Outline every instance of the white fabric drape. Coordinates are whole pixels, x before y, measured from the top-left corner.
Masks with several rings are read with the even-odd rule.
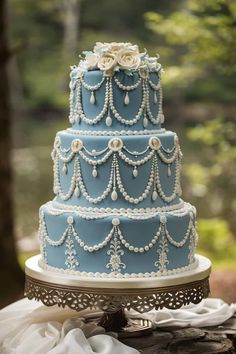
[[[32,300],[23,299],[7,307],[0,311],[0,353],[5,354],[102,354],[138,354],[138,351],[123,344],[116,339],[114,334],[106,334],[103,328],[91,323],[85,323],[84,318],[91,316],[91,310],[86,310],[76,313],[72,310],[68,309],[61,309],[56,306],[50,307],[43,306],[42,304]],[[151,320],[154,328],[175,326],[182,327],[190,326],[195,327],[203,327],[221,324],[233,315],[236,310],[236,304],[228,305],[219,299],[206,299],[197,305],[190,305],[178,310],[169,310],[165,309],[157,311],[151,311],[141,315],[134,311],[127,312],[128,317],[133,318],[138,317],[146,318]]]
[[[236,309],[236,304],[229,305],[220,299],[209,298],[204,300],[200,303],[196,305],[191,304],[180,309],[176,310],[172,310],[164,309],[157,311],[153,310],[147,313],[141,315],[141,317],[147,319],[151,320],[154,328],[163,327],[202,327],[215,326],[220,324],[224,322],[231,317],[235,313]],[[134,311],[130,311],[130,318],[140,318],[140,314]]]

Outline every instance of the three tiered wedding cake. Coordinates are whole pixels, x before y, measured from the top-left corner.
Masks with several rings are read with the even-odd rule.
[[[160,277],[164,275],[175,274],[197,267],[195,248],[197,240],[195,208],[181,199],[180,172],[182,155],[177,134],[163,128],[164,118],[162,107],[161,67],[157,57],[149,57],[146,52],[140,53],[138,46],[127,43],[97,43],[92,52],[85,52],[78,66],[71,67],[70,96],[70,112],[69,119],[72,127],[57,133],[52,154],[54,165],[54,187],[55,199],[40,207],[40,221],[39,232],[41,251],[40,267],[59,273],[67,273],[87,277],[117,277],[121,278],[150,277]]]

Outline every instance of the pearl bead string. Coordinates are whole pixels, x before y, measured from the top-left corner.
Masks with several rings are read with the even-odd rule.
[[[161,227],[163,226],[160,226],[154,237],[152,239],[147,245],[140,247],[136,247],[130,244],[123,236],[119,228],[117,228],[117,232],[119,236],[119,238],[124,247],[128,249],[130,251],[135,253],[139,253],[148,252],[157,242],[161,233]]]
[[[141,78],[139,76],[139,78],[135,84],[131,85],[126,85],[122,84],[116,76],[114,76],[114,81],[121,90],[126,91],[131,91],[135,89],[139,86],[141,82]]]
[[[129,158],[120,150],[118,153],[119,157],[128,164],[135,167],[140,166],[144,164],[150,160],[153,156],[155,153],[154,149],[153,151],[152,149],[149,154],[145,157],[143,159],[136,161],[138,160],[133,160]]]
[[[136,113],[135,118],[131,119],[124,118],[119,114],[114,105],[113,94],[112,79],[110,79],[109,88],[109,100],[111,112],[112,112],[114,116],[120,123],[131,126],[137,123],[140,119],[143,113],[145,106],[145,101],[146,99],[144,89],[144,84],[142,85],[143,91],[143,95],[141,104],[137,114]]]
[[[170,196],[166,196],[166,195],[162,189],[160,178],[158,164],[156,160],[155,163],[155,169],[156,173],[155,177],[156,181],[156,185],[158,193],[163,200],[168,203],[169,203],[175,199],[177,195],[179,195],[181,194],[180,189],[180,181],[179,183],[180,177],[180,168],[178,159],[176,159],[175,166],[175,174],[174,189],[171,195]]]
[[[188,225],[187,230],[184,237],[181,241],[175,241],[170,235],[166,227],[167,226],[163,226],[165,227],[165,233],[166,237],[171,244],[178,248],[183,247],[184,245],[187,241],[191,232],[194,228],[194,227],[191,217]]]
[[[74,117],[76,112],[75,113],[73,101],[74,99],[74,93],[77,82],[76,80],[73,84],[72,86],[72,81],[70,81],[70,86],[69,84],[70,89],[69,102],[69,121],[72,125],[75,121]]]
[[[77,158],[74,164],[74,170],[69,190],[67,193],[63,193],[60,182],[60,171],[58,158],[56,157],[54,161],[54,192],[59,195],[62,200],[68,200],[73,194],[75,190],[78,197],[81,191],[84,197],[91,203],[98,203],[105,199],[113,188],[112,196],[111,194],[112,200],[117,200],[116,183],[120,192],[126,201],[137,204],[147,198],[152,186],[154,187],[153,194],[153,200],[156,200],[157,196],[156,187],[159,194],[163,200],[169,203],[175,198],[180,190],[179,186],[180,170],[178,159],[178,152],[177,148],[174,154],[169,160],[157,151],[158,155],[165,161],[162,161],[169,164],[176,160],[175,176],[174,191],[170,196],[166,196],[161,186],[160,178],[157,159],[154,149],[147,156],[140,160],[136,161],[129,158],[120,150],[117,155],[125,162],[135,168],[141,166],[154,157],[151,168],[149,179],[146,187],[143,193],[138,197],[134,197],[130,196],[124,187],[121,178],[118,160],[115,152],[110,149],[102,159],[96,160],[88,158],[80,149],[78,152],[82,159],[94,167],[102,164],[106,162],[113,153],[113,158],[109,181],[107,187],[99,197],[94,198],[89,195],[87,191],[82,177],[79,158]],[[95,178],[97,175],[97,171],[93,169],[92,173]],[[61,154],[57,147],[55,152],[59,152],[59,158],[62,158]],[[63,158],[63,162],[68,162],[68,158]],[[138,174],[137,169],[134,177]],[[153,183],[155,179],[155,183]]]
[[[181,209],[185,209],[188,203],[184,203],[181,199],[177,204],[173,204],[168,206],[157,207],[137,208],[119,208],[89,207],[85,207],[73,205],[68,205],[58,202],[55,197],[53,201],[46,203],[45,207],[53,205],[53,207],[63,210],[64,212],[87,213],[91,214],[94,213],[101,215],[101,214],[106,216],[109,215],[117,215],[131,217],[135,217],[137,221],[142,215],[146,215],[153,214],[156,216],[160,213],[167,213],[177,211]]]
[[[77,162],[75,159],[73,174],[69,190],[67,193],[63,193],[61,186],[60,180],[59,161],[57,158],[54,163],[54,193],[59,195],[60,198],[64,201],[65,201],[71,198],[75,190],[77,185],[76,183],[77,177],[76,179],[78,166],[77,167]]]
[[[79,152],[79,154],[82,158],[83,160],[89,164],[94,166],[101,165],[107,161],[113,153],[113,152],[114,151],[110,150],[105,154],[103,158],[95,160],[96,159],[91,159],[86,156],[81,149]]]
[[[92,150],[92,152],[89,151],[83,146],[81,150],[74,152],[73,151],[66,157],[62,155],[59,147],[55,147],[52,153],[52,158],[54,159],[55,152],[59,156],[60,160],[64,163],[69,163],[78,152],[83,159],[83,160],[92,165],[100,165],[106,162],[112,154],[113,150],[108,147],[100,151]],[[148,146],[145,150],[141,152],[133,151],[128,150],[124,145],[118,152],[120,158],[130,165],[135,166],[140,166],[151,159],[155,151]],[[178,153],[180,152],[180,148],[175,146],[171,150],[167,152],[169,154],[174,151],[173,157],[168,158],[164,156],[160,149],[156,150],[163,163],[169,164],[173,163],[177,157]],[[147,156],[140,160],[133,160],[127,157],[122,151],[123,148],[126,151],[131,155],[136,156],[136,155],[141,156],[149,150],[152,150]],[[88,158],[83,152],[82,149],[85,150],[87,154],[94,157],[94,158],[104,153],[109,149],[106,155],[101,159],[96,159],[98,160]],[[159,148],[163,149],[162,144]]]
[[[71,161],[73,158],[75,154],[72,150],[71,153],[67,156],[66,157],[62,155],[61,150],[60,152],[60,148],[56,147],[55,147],[52,152],[52,158],[54,161],[54,154],[55,152],[63,163],[67,163]]]
[[[45,236],[46,224],[44,217],[44,214],[40,207],[39,216],[39,227],[38,231],[40,244],[40,252],[45,263],[47,263],[47,255],[46,251]]]
[[[195,207],[192,206],[188,203],[185,204],[187,205],[183,208],[178,210],[177,208],[177,210],[168,212],[168,215],[170,215],[181,218],[189,214],[190,210],[195,216],[196,218],[196,214]]]
[[[108,245],[108,244],[112,239],[115,235],[119,239],[122,245],[131,252],[137,253],[141,253],[148,252],[158,241],[161,235],[166,238],[169,242],[171,244],[177,248],[181,248],[185,245],[191,233],[192,242],[195,240],[196,232],[193,220],[190,214],[190,220],[186,231],[184,237],[181,241],[176,241],[172,238],[167,229],[167,219],[165,215],[160,215],[160,225],[158,229],[148,244],[140,247],[136,247],[128,242],[124,237],[119,227],[120,221],[118,218],[112,218],[112,228],[108,234],[103,241],[96,244],[92,246],[85,243],[81,238],[79,234],[74,227],[74,219],[71,215],[67,219],[68,226],[67,227],[60,238],[58,240],[54,240],[49,237],[44,213],[41,213],[40,218],[40,222],[39,233],[41,244],[45,241],[51,246],[58,247],[62,245],[65,241],[67,236],[73,235],[78,244],[84,251],[92,253],[98,251]],[[191,250],[195,245],[194,241],[194,245],[190,245]],[[45,251],[45,242],[43,248]]]
[[[115,226],[113,226],[113,227],[109,233],[103,241],[93,246],[90,246],[84,243],[86,242],[82,241],[79,235],[75,230],[73,226],[72,227],[72,231],[73,235],[81,248],[83,248],[84,251],[93,252],[97,251],[103,248],[109,243],[113,236],[115,228]]]
[[[95,91],[99,89],[101,87],[105,80],[105,76],[103,76],[101,80],[101,81],[94,85],[90,85],[83,80],[83,78],[81,78],[81,82],[83,87],[89,91]]]
[[[118,188],[125,200],[133,204],[137,204],[141,202],[145,199],[146,199],[151,190],[152,185],[153,187],[154,177],[154,168],[153,164],[152,164],[150,173],[147,185],[145,188],[144,192],[138,197],[134,197],[130,196],[124,187],[123,183],[122,182],[120,174],[119,165],[118,161],[115,155],[115,168],[116,168],[115,172],[117,183]]]
[[[175,149],[174,154],[173,153],[172,157],[168,158],[164,156],[160,150],[161,149],[157,150],[157,154],[158,154],[162,161],[163,162],[167,164],[170,164],[174,162],[177,158],[179,153],[179,149]]]
[[[92,95],[90,101],[93,105],[95,101],[94,91],[98,90],[102,85],[105,80],[105,76],[97,85],[90,85],[85,82],[82,77],[79,77],[71,89],[69,100],[70,104],[70,112],[69,119],[72,124],[76,121],[79,122],[81,118],[86,124],[93,125],[97,123],[104,117],[107,111],[108,115],[106,119],[106,123],[109,127],[112,123],[112,119],[110,116],[110,110],[114,116],[120,123],[131,126],[137,123],[143,113],[145,108],[150,121],[154,124],[158,124],[163,121],[162,102],[163,99],[162,94],[162,90],[160,82],[156,85],[149,79],[142,79],[141,76],[134,85],[123,85],[115,75],[114,77],[114,81],[121,90],[126,91],[124,102],[127,106],[129,103],[128,92],[137,88],[142,83],[142,101],[137,114],[134,119],[128,119],[121,116],[118,112],[114,105],[113,94],[113,87],[112,82],[113,78],[106,78],[106,83],[104,105],[102,111],[94,118],[87,117],[84,113],[81,98],[81,86],[85,87],[87,90],[91,91]],[[155,94],[154,103],[157,103],[156,91],[159,90],[159,102],[157,118],[154,118],[151,111],[150,106],[149,90],[148,85],[153,89]],[[144,117],[144,126],[147,126],[146,118]],[[75,106],[73,103],[74,99],[74,95],[76,96],[75,101]]]
[[[66,228],[66,229],[62,235],[59,240],[56,241],[52,239],[49,237],[47,228],[45,218],[43,211],[40,216],[40,226],[39,231],[40,239],[43,240],[47,241],[51,246],[55,246],[56,247],[60,246],[64,243],[68,233],[68,228]]]
[[[112,162],[110,176],[107,187],[100,196],[96,197],[95,198],[90,196],[88,193],[84,183],[83,180],[81,172],[79,159],[77,159],[78,163],[78,184],[79,188],[82,193],[82,194],[89,203],[97,204],[98,203],[105,199],[109,194],[111,192],[113,183],[114,167],[114,159]]]
[[[157,117],[155,118],[154,118],[150,107],[150,103],[149,92],[147,86],[147,82],[145,87],[146,95],[145,93],[146,99],[146,107],[147,115],[150,121],[155,125],[160,123],[162,110],[161,111],[162,101],[162,91],[160,86],[159,93],[160,91],[159,102],[159,108],[157,113]]]
[[[128,136],[126,135],[137,136],[149,135],[158,134],[164,134],[166,130],[164,128],[158,129],[146,130],[148,129],[140,130],[102,130],[104,131],[98,130],[81,130],[77,129],[67,128],[66,131],[67,131],[71,134],[79,136],[84,136],[82,135],[89,136]]]
[[[161,85],[160,80],[157,84],[153,83],[149,78],[148,81],[148,82],[151,88],[156,91],[160,89]]]
[[[86,153],[90,156],[95,157],[99,156],[105,153],[109,148],[108,146],[102,150],[100,151],[98,151],[94,149],[91,151],[89,151],[83,144],[83,148]]]
[[[105,97],[104,101],[104,105],[101,111],[96,117],[97,118],[88,118],[84,113],[81,100],[81,82],[78,78],[77,93],[77,113],[78,117],[77,121],[79,122],[80,119],[84,121],[86,123],[90,125],[93,125],[99,122],[105,115],[108,109],[109,103],[109,78],[107,78],[106,81]]]
[[[180,146],[176,146],[176,145],[175,143],[171,149],[167,148],[169,149],[165,149],[162,144],[160,147],[162,151],[163,149],[163,152],[169,155],[169,154],[173,153],[173,152],[176,148],[180,149]],[[177,136],[176,134],[175,138]]]
[[[127,147],[123,146],[123,148],[128,154],[136,156],[140,156],[146,153],[150,148],[149,146],[145,147],[147,148],[145,149],[144,150],[140,152],[136,151],[130,151]]]

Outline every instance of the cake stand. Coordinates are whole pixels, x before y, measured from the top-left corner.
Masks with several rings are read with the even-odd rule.
[[[194,270],[190,270],[179,274],[159,277],[135,278],[96,278],[80,277],[73,275],[46,270],[43,270],[39,265],[40,254],[28,259],[25,265],[26,280],[25,287],[25,295],[30,299],[34,299],[40,301],[47,306],[57,305],[63,307],[67,306],[72,309],[79,311],[86,309],[97,309],[103,311],[103,315],[95,321],[109,331],[119,332],[120,336],[134,336],[149,333],[151,328],[150,321],[140,319],[131,321],[126,318],[124,310],[134,310],[140,313],[148,312],[153,309],[157,310],[162,308],[177,309],[183,306],[191,303],[196,304],[209,295],[209,276],[211,268],[211,262],[203,256],[197,255],[198,265]]]

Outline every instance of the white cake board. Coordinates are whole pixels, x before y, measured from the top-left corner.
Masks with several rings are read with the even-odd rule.
[[[83,277],[76,275],[63,273],[42,269],[39,265],[40,255],[36,255],[28,259],[25,264],[25,271],[26,275],[37,280],[62,285],[77,287],[124,289],[142,289],[153,288],[166,287],[184,284],[201,280],[206,278],[209,276],[211,269],[211,263],[209,259],[200,255],[196,255],[198,265],[195,269],[189,270],[178,274],[158,277],[132,278],[116,278],[108,277],[110,278]]]

